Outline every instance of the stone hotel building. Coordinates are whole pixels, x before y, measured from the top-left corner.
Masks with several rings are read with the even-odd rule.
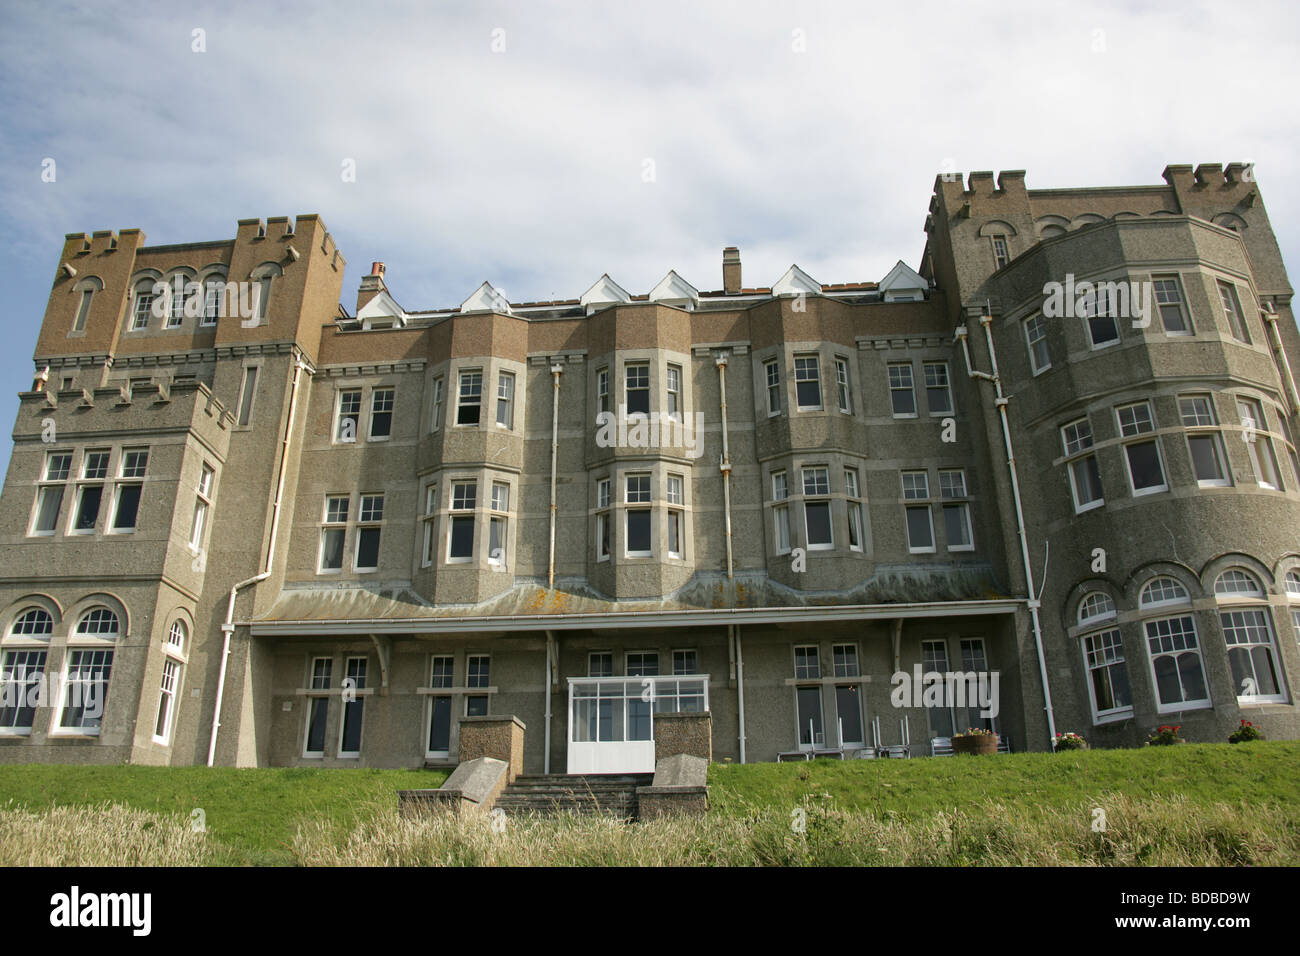
[[[606,274],[573,300],[511,303],[486,282],[452,308],[407,311],[379,262],[363,278],[351,312],[340,303],[344,258],[317,215],[240,220],[234,238],[151,247],[137,228],[66,236],[36,346],[34,386],[18,395],[13,453],[0,500],[0,760],[42,762],[397,767],[453,765],[463,717],[513,714],[524,726],[527,773],[653,770],[656,714],[708,711],[714,758],[748,762],[907,745],[915,756],[967,726],[993,726],[1012,750],[1047,750],[1053,732],[1078,731],[1095,746],[1138,746],[1156,724],[1178,723],[1190,741],[1221,741],[1245,718],[1271,738],[1300,737],[1300,464],[1296,443],[1300,346],[1286,271],[1249,165],[1167,166],[1161,185],[1029,190],[1022,171],[938,177],[928,209],[924,257],[873,281],[824,282],[794,265],[767,285],[745,284],[739,250],[724,249],[720,290],[703,290],[672,270],[649,291],[630,291]],[[994,702],[896,695],[893,674],[997,673]]]

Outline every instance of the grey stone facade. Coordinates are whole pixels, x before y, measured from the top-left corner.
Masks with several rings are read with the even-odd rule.
[[[566,769],[573,678],[706,674],[714,759],[773,759],[788,751],[913,743],[983,720],[972,708],[897,701],[890,676],[917,668],[998,672],[998,729],[1017,750],[1050,746],[1044,672],[1055,730],[1080,732],[1096,746],[1135,746],[1159,723],[1177,723],[1191,740],[1222,740],[1244,718],[1273,738],[1299,737],[1300,465],[1294,441],[1299,340],[1281,256],[1248,166],[1167,167],[1163,186],[1027,191],[1023,172],[936,180],[919,271],[900,264],[879,282],[820,284],[795,267],[769,287],[744,287],[738,250],[724,252],[724,289],[700,292],[672,272],[648,294],[631,295],[605,276],[578,300],[508,304],[485,285],[456,308],[408,313],[389,292],[380,263],[362,280],[354,316],[339,306],[343,260],[317,216],[240,221],[234,240],[149,248],[138,230],[67,236],[36,349],[37,383],[19,396],[14,449],[0,502],[0,651],[11,687],[26,673],[60,679],[37,705],[0,710],[0,761],[199,763],[241,766],[453,766],[463,715],[515,716],[525,725],[524,772]],[[140,305],[152,282],[177,277],[269,290],[262,315],[216,317]],[[1147,316],[1050,314],[1048,287],[1088,281],[1136,283],[1160,292]],[[68,672],[94,686],[112,656],[101,718],[67,708]],[[999,409],[1007,412],[1027,548],[1023,549]],[[704,701],[677,690],[664,709],[704,710]],[[1024,552],[1042,603],[1028,602]]]

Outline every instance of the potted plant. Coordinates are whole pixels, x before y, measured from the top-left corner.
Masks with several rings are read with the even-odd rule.
[[[1057,733],[1054,742],[1054,751],[1059,752],[1073,750],[1089,749],[1089,746],[1083,737],[1073,732]]]
[[[1171,745],[1183,743],[1185,741],[1177,735],[1181,725],[1162,725],[1150,734],[1146,742],[1147,746],[1158,745]]]
[[[1237,743],[1264,739],[1262,734],[1250,721],[1241,720],[1239,728],[1232,733],[1229,737],[1229,742],[1235,744]]]
[[[951,739],[954,754],[967,754],[976,755],[996,753],[998,739],[998,735],[990,730],[975,728],[968,728],[967,732],[954,734]]]

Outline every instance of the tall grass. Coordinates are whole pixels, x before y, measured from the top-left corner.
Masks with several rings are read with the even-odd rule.
[[[212,862],[212,853],[203,833],[192,830],[188,819],[133,809],[120,805],[86,806],[51,806],[36,813],[10,803],[0,809],[0,866],[201,866]]]
[[[392,810],[348,830],[324,820],[303,823],[292,844],[299,863],[312,866],[1038,866],[1077,865],[1160,866],[1295,865],[1300,862],[1300,810],[1226,805],[1198,806],[1179,796],[1152,802],[1117,794],[1094,802],[1029,815],[995,802],[914,821],[841,810],[812,799],[788,813],[765,806],[741,813],[630,824],[600,817],[508,818],[501,833],[484,816],[403,816]],[[1097,806],[1105,812],[1105,829],[1093,830]]]
[[[811,798],[787,813],[767,805],[723,815],[629,823],[602,816],[510,817],[499,831],[489,816],[436,814],[407,817],[391,807],[352,827],[318,815],[300,822],[290,851],[297,864],[312,866],[1009,866],[1105,865],[1218,866],[1300,864],[1300,811],[1290,807],[1198,806],[1179,796],[1152,801],[1115,795],[1033,815],[996,802],[915,819],[836,809],[830,801]],[[11,804],[0,809],[0,866],[193,866],[221,862],[204,834],[191,831],[188,819],[111,805],[95,807],[53,807],[35,812]],[[1104,828],[1094,829],[1097,807],[1105,812]]]

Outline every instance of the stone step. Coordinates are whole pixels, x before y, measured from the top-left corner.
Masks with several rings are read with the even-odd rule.
[[[622,818],[635,818],[637,811],[636,787],[650,784],[653,775],[573,775],[551,774],[518,777],[499,797],[495,805],[508,814],[526,814],[551,815],[556,813],[605,814]]]

